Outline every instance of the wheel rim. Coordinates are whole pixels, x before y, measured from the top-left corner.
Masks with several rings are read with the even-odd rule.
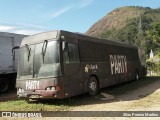
[[[92,91],[96,91],[97,87],[96,83],[95,82],[91,82],[89,86],[90,90]]]
[[[96,78],[92,77],[91,76],[88,82],[88,92],[90,96],[93,96],[97,94],[98,90],[98,84]]]

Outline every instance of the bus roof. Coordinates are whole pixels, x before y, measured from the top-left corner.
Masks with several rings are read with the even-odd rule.
[[[80,33],[74,33],[66,31],[61,30],[60,33],[61,31],[60,35],[63,36],[67,37],[71,37],[78,40],[83,40],[93,42],[107,44],[116,46],[120,46],[124,47],[137,49],[137,47],[132,45],[130,45],[126,43],[118,41],[110,40],[104,38],[100,38],[88,36]]]
[[[40,33],[26,37],[22,40],[21,46],[24,46],[26,44],[33,44],[43,42],[45,40],[56,39],[54,40],[58,39],[57,40],[62,36],[64,36],[64,40],[66,36],[67,37],[72,38],[74,39],[79,40],[84,40],[94,42],[100,43],[113,45],[116,46],[121,46],[126,47],[133,48],[137,49],[137,47],[133,46],[130,45],[122,42],[109,40],[107,39],[98,38],[89,36],[79,33],[75,33],[67,31],[61,30],[56,30],[52,31]]]
[[[25,46],[23,45],[28,44],[29,45],[30,44],[34,44],[42,42],[45,40],[56,39],[57,39],[59,35],[57,34],[61,33],[57,30],[53,31],[52,31],[40,33],[32,35],[29,36],[24,38],[22,41],[21,46]]]

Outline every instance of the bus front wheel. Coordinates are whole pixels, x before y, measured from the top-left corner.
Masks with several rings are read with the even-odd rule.
[[[89,95],[91,96],[95,96],[98,92],[98,83],[96,78],[92,76],[91,76],[88,81],[88,87],[87,85]]]

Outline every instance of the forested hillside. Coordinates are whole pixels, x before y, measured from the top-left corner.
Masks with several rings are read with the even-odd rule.
[[[137,7],[134,6],[130,7],[124,7],[118,8],[114,10],[105,16],[93,25],[90,28],[85,34],[90,36],[106,38],[112,40],[120,41],[125,42],[129,44],[138,46],[144,48],[146,52],[146,56],[147,54],[148,56],[151,49],[153,50],[155,54],[159,54],[160,48],[160,8],[158,9],[152,9],[148,7]]]

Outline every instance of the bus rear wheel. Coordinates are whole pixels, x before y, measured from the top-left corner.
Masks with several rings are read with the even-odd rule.
[[[92,77],[89,78],[88,83],[88,87],[87,85],[89,95],[91,96],[95,96],[98,92],[98,83],[96,78],[92,76]]]

